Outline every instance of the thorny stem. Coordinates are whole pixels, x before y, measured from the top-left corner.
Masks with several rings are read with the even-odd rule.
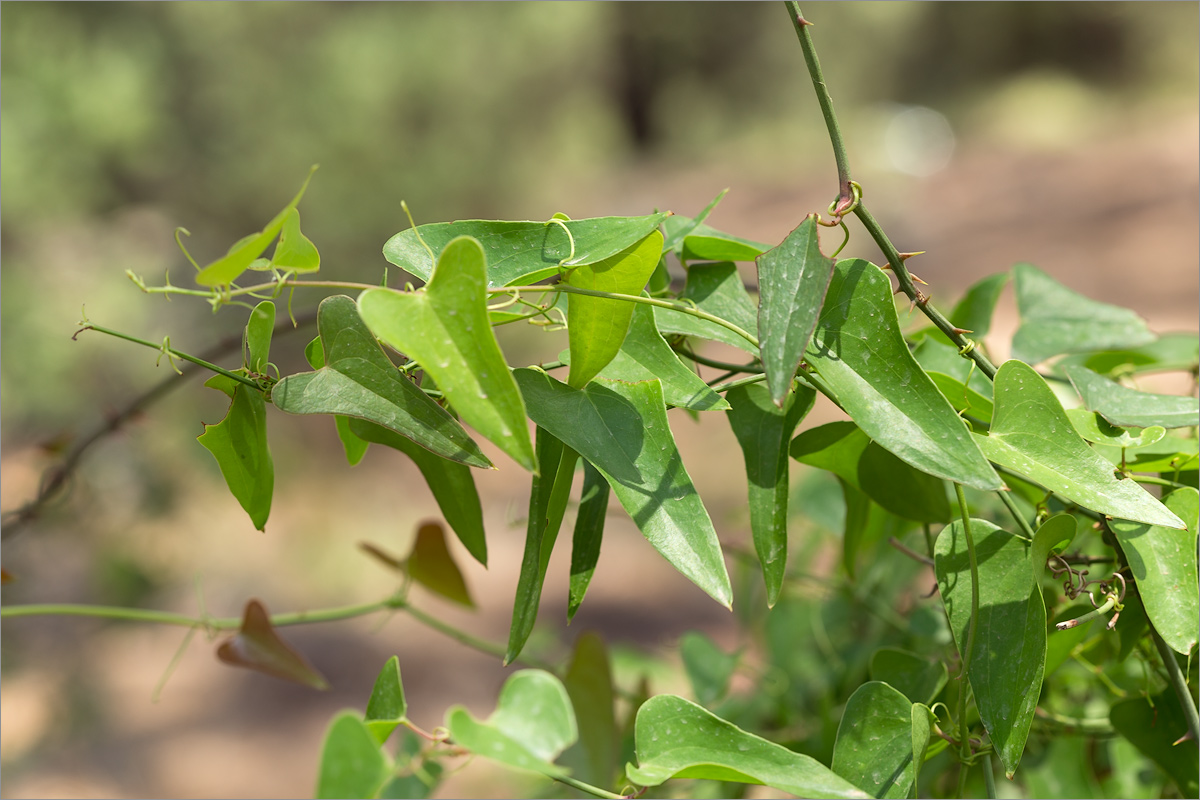
[[[1189,690],[1186,681],[1173,652],[1152,624],[1150,627],[1152,638],[1166,669],[1170,683],[1177,696],[1185,714],[1192,742],[1200,741],[1200,717],[1198,713],[1196,703]]]
[[[971,358],[990,380],[994,378],[997,369],[984,354],[964,337],[962,331],[948,321],[937,309],[930,305],[928,297],[917,289],[899,253],[859,198],[857,204],[851,184],[847,153],[830,97],[818,60],[815,47],[807,28],[812,24],[804,19],[796,0],[784,0],[795,27],[808,69],[826,125],[838,167],[839,179],[839,196],[834,209],[835,218],[851,209],[883,252],[903,291],[941,331],[947,335],[965,357]]]

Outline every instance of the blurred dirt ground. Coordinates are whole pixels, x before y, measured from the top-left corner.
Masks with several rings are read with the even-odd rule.
[[[431,730],[454,702],[486,716],[509,669],[401,615],[287,629],[284,635],[330,679],[334,689],[323,694],[220,665],[201,635],[181,659],[155,704],[151,695],[183,638],[183,629],[64,618],[5,620],[5,678],[0,690],[3,797],[306,797],[312,794],[322,732],[336,709],[363,708],[378,669],[398,654],[413,720]],[[275,508],[265,535],[254,532],[201,455],[170,459],[190,447],[194,421],[176,420],[169,400],[91,452],[70,499],[60,511],[7,546],[21,552],[18,582],[5,588],[5,602],[71,601],[90,597],[74,536],[95,528],[122,550],[160,567],[167,585],[150,595],[155,607],[197,614],[196,578],[210,613],[232,617],[252,595],[276,612],[368,601],[392,591],[392,576],[359,553],[354,543],[364,539],[401,553],[416,523],[437,510],[413,466],[397,453],[371,451],[362,466],[346,469],[328,421],[271,416],[277,471]],[[900,249],[928,251],[910,263],[944,308],[971,282],[1021,261],[1030,261],[1081,294],[1138,310],[1157,332],[1197,329],[1200,239],[1200,126],[1194,112],[1096,134],[1081,145],[1046,151],[979,140],[959,151],[946,169],[926,179],[863,174],[867,202]],[[567,546],[560,547],[552,562],[533,649],[557,657],[581,630],[598,629],[614,647],[667,650],[687,629],[705,629],[727,648],[737,641],[735,619],[670,569],[615,507],[590,594],[571,627],[565,627]],[[693,215],[722,187],[733,189],[709,223],[752,239],[777,242],[809,211],[823,210],[832,197],[833,175],[820,185],[792,186],[784,176],[750,185],[720,168],[680,171],[659,167],[616,175],[571,216],[644,212],[654,205]],[[490,537],[491,568],[484,570],[456,549],[480,611],[467,613],[414,589],[413,603],[478,636],[504,642],[521,551],[527,479],[514,465],[497,456],[500,471],[476,475]],[[675,411],[670,420],[687,466],[725,542],[748,541],[739,452],[723,418],[705,414],[698,423]],[[545,788],[477,761],[456,770],[436,796],[503,797]],[[9,509],[29,497],[49,459],[37,449],[5,449],[2,506]],[[158,478],[183,488],[159,516],[142,514],[141,483],[165,463],[178,472]],[[989,345],[1000,358],[1017,321],[1010,289],[1002,300]],[[141,450],[146,473],[106,470],[110,455]],[[327,473],[300,459],[304,442],[330,455]],[[878,259],[864,233],[857,228],[848,254]],[[1164,391],[1186,391],[1188,382],[1174,377],[1146,383]],[[823,404],[803,425],[832,420],[837,411]],[[676,680],[658,679],[654,691],[685,690]]]

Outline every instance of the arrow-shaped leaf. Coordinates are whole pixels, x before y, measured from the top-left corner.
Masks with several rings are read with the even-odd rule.
[[[734,264],[730,262],[709,263],[689,266],[687,281],[680,300],[694,304],[696,308],[730,322],[753,336],[757,336],[757,311]],[[758,348],[744,337],[718,324],[667,308],[655,307],[655,316],[658,329],[665,334],[681,334],[721,342],[743,350],[755,357],[759,356]]]
[[[1166,428],[1192,427],[1200,425],[1200,400],[1193,397],[1147,393],[1125,387],[1082,366],[1067,366],[1064,371],[1080,395],[1086,408],[1101,415],[1113,425],[1144,428],[1159,426]]]
[[[248,514],[257,529],[264,530],[271,508],[274,478],[273,465],[267,443],[265,404],[262,393],[241,383],[235,383],[232,390],[232,400],[225,418],[218,424],[205,426],[205,431],[197,440],[212,453],[231,492]]]
[[[317,371],[284,377],[272,390],[272,401],[280,410],[294,414],[339,414],[371,421],[411,439],[423,447],[444,458],[478,467],[490,467],[491,463],[458,422],[447,412],[401,373],[387,357],[359,315],[353,300],[343,295],[325,298],[317,312],[325,366]]]
[[[831,766],[833,771],[875,798],[907,798],[916,776],[913,752],[913,703],[904,694],[886,683],[871,681],[858,687],[847,702],[836,736]]]
[[[756,259],[760,292],[758,318],[761,357],[772,399],[777,406],[781,406],[790,389],[797,370],[814,332],[832,273],[834,261],[820,252],[815,214],[810,215],[779,244]]]
[[[1134,481],[1116,477],[1110,464],[1090,448],[1075,431],[1060,402],[1041,376],[1030,365],[1011,359],[1002,365],[995,376],[995,408],[990,434],[975,437],[988,458],[997,464],[1027,477],[1064,497],[1092,510],[1114,517],[1175,528],[1184,528],[1183,522]]]
[[[366,725],[381,746],[388,738],[393,730],[406,719],[407,706],[397,657],[392,655],[378,675],[369,700],[364,717]]]
[[[518,369],[513,372],[529,405],[529,416],[602,472],[618,498],[647,540],[680,572],[725,606],[731,603],[732,593],[715,529],[683,465],[667,421],[661,386],[657,380],[628,384],[597,379],[578,391],[536,369]]]
[[[437,522],[426,522],[419,526],[415,542],[407,563],[407,570],[412,579],[434,592],[452,601],[468,607],[474,607],[461,571],[447,548],[444,530]]]
[[[237,634],[221,644],[217,651],[218,658],[225,663],[258,671],[282,679],[323,690],[330,687],[326,679],[297,652],[284,642],[277,634],[266,610],[260,601],[252,599],[245,606],[242,623]]]
[[[485,252],[479,242],[463,235],[447,244],[439,257],[437,267],[426,288],[412,292],[398,292],[386,289],[368,289],[359,296],[358,307],[364,321],[380,339],[418,362],[465,421],[530,472],[538,470],[526,422],[524,404],[490,326],[487,309]]]

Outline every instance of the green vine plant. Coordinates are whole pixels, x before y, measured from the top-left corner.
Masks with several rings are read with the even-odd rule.
[[[274,488],[267,411],[332,417],[351,466],[373,445],[401,450],[418,465],[444,517],[420,527],[412,553],[400,558],[368,544],[367,553],[399,574],[396,592],[370,604],[272,616],[254,599],[236,619],[95,606],[5,605],[3,617],[74,614],[179,626],[217,638],[220,660],[321,689],[328,681],[278,633],[284,626],[398,612],[520,669],[511,674],[486,720],[456,705],[429,731],[409,719],[397,657],[384,665],[362,711],[342,711],[331,722],[315,769],[317,797],[424,797],[436,791],[453,756],[472,755],[553,780],[572,796],[631,797],[648,790],[741,796],[755,783],[803,797],[997,796],[996,769],[1027,797],[1047,791],[1048,764],[1076,759],[1085,784],[1111,796],[1196,796],[1198,723],[1196,698],[1198,401],[1194,396],[1155,395],[1122,382],[1148,371],[1198,371],[1197,336],[1158,337],[1133,312],[1082,297],[1028,263],[973,284],[947,316],[934,306],[868,207],[869,190],[855,181],[810,29],[797,3],[785,2],[828,130],[838,170],[838,194],[824,214],[812,213],[774,247],[731,235],[704,223],[721,196],[694,218],[674,214],[533,221],[472,220],[414,225],[384,243],[385,260],[422,283],[419,288],[315,279],[321,257],[301,228],[298,206],[313,173],[271,222],[195,272],[196,289],[131,278],[143,292],[249,308],[238,368],[83,320],[80,329],[118,337],[213,373],[205,385],[229,395],[228,413],[199,437],[255,528],[266,529]],[[568,620],[583,603],[600,553],[611,495],[662,557],[723,607],[739,600],[762,662],[689,633],[679,646],[694,698],[615,685],[606,643],[594,634],[582,636],[565,666],[526,655],[550,559],[574,496]],[[447,545],[447,529],[484,566],[488,549],[474,469],[524,469],[531,481],[526,540],[507,643],[480,641],[408,602],[413,581],[469,607],[471,595]],[[675,445],[667,411],[724,414],[744,455],[753,552],[724,547]],[[842,562],[837,576],[811,576],[794,562],[807,551],[788,534],[828,486],[841,487]],[[272,339],[295,321],[276,322],[276,301],[305,289],[341,291],[320,301],[306,372],[282,375],[271,359]],[[567,330],[569,347],[535,365],[510,364],[492,329],[520,321]],[[984,344],[998,297],[1011,280],[1021,317],[1009,361],[994,365]],[[843,220],[853,214],[880,249],[883,263],[836,258],[851,233]],[[925,567],[936,575],[936,591],[899,612],[888,599],[907,593]],[[846,413],[844,421],[802,427],[819,393]],[[904,333],[893,294],[901,292],[931,325]],[[840,679],[811,687],[815,656],[840,664]],[[791,486],[788,467],[793,459],[831,482]],[[699,352],[707,341],[743,351],[742,363],[719,361]],[[831,257],[822,250],[820,227],[840,228],[843,240]],[[739,278],[738,261],[757,266],[757,295]],[[512,462],[496,465],[475,437],[487,439]],[[686,268],[682,288],[671,283],[668,258]],[[731,676],[740,670],[752,689],[732,693]],[[825,608],[813,602],[810,581],[828,594]],[[34,507],[6,519],[23,525],[37,514]],[[847,618],[832,631],[827,614]]]

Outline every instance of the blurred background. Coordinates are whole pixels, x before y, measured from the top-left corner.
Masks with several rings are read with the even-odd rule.
[[[405,199],[419,223],[462,218],[538,219],[648,213],[657,208],[694,216],[724,187],[732,189],[708,223],[747,238],[773,243],[836,196],[834,159],[785,8],[775,3],[117,3],[4,3],[0,12],[0,504],[7,512],[28,501],[66,448],[170,373],[152,351],[89,332],[72,341],[79,317],[196,354],[244,326],[246,310],[230,306],[214,316],[203,300],[142,295],[123,273],[190,286],[192,269],[172,240],[177,225],[189,229],[188,248],[202,264],[265,223],[294,193],[312,163],[322,165],[299,208],[327,278],[375,282],[383,276],[382,242],[408,225],[399,205]],[[910,264],[946,307],[972,281],[1028,260],[1082,294],[1135,308],[1160,332],[1198,328],[1198,17],[1196,3],[892,3],[803,3],[867,202],[900,250],[929,252]],[[322,732],[336,708],[363,706],[384,659],[398,653],[415,721],[432,729],[454,701],[486,714],[506,673],[497,663],[399,617],[290,629],[287,635],[335,685],[323,695],[220,665],[198,636],[155,703],[151,697],[184,631],[59,617],[5,621],[0,651],[3,797],[309,796]],[[87,602],[235,616],[251,596],[278,612],[370,601],[390,593],[395,579],[356,548],[363,539],[403,554],[417,522],[438,512],[414,467],[397,453],[371,451],[360,466],[347,468],[330,421],[269,415],[277,493],[265,535],[254,530],[195,437],[223,415],[227,400],[191,379],[87,452],[64,497],[4,544],[4,603]],[[738,621],[673,572],[615,508],[593,588],[572,627],[565,628],[566,546],[552,561],[535,648],[553,657],[585,629],[599,629],[617,651],[619,677],[650,669],[642,653],[667,653],[683,631],[702,628],[728,647],[737,645]],[[504,641],[520,557],[529,484],[520,469],[489,449],[501,470],[477,476],[492,545],[489,570],[461,558],[480,611],[470,614],[416,593],[413,602],[483,637]],[[743,487],[727,475],[738,448],[723,419],[671,415],[680,450],[725,542],[749,542]],[[476,763],[454,775],[443,796],[503,796],[532,789]],[[510,326],[501,341],[513,363],[554,359],[565,338]],[[284,373],[301,370],[311,327],[277,340],[272,355]],[[1017,317],[1006,295],[989,343],[1001,358]],[[880,260],[869,239],[854,223],[848,254]],[[797,534],[837,544],[830,530],[798,518]],[[296,295],[296,314],[316,308],[319,294]],[[655,691],[672,690],[672,678],[656,672]],[[834,418],[824,406],[804,426]]]

